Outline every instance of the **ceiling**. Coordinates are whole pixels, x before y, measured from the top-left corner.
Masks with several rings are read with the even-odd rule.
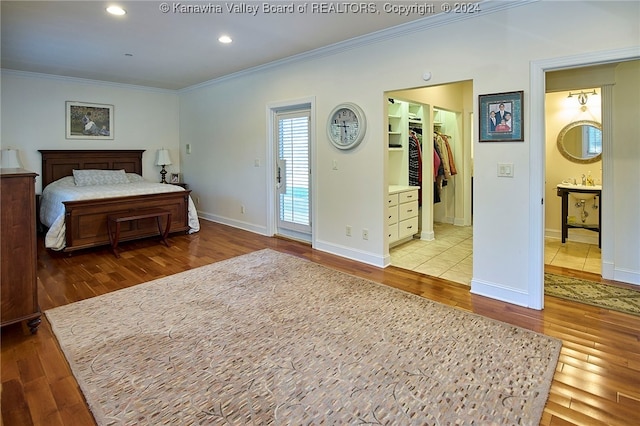
[[[382,10],[384,2],[363,3],[294,1],[211,1],[122,1],[118,2],[84,1],[1,1],[1,63],[3,69],[7,69],[177,90],[318,49],[425,18],[420,14],[387,13]],[[294,8],[307,7],[307,13],[286,11],[265,13],[263,3],[282,6],[293,4]],[[311,13],[311,7],[322,4],[343,8],[349,13]],[[374,5],[380,13],[353,13],[343,7],[362,4]],[[116,3],[128,11],[123,17],[106,14],[105,8]],[[224,33],[234,38],[232,44],[221,44],[217,39]],[[259,8],[255,14],[245,10],[228,11],[230,6]],[[196,6],[207,11],[199,13],[185,13],[184,9]],[[170,9],[165,14],[160,10],[166,6]]]

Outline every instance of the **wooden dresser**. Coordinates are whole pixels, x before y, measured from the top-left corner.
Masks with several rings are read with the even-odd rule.
[[[1,304],[0,308],[1,326],[7,325],[22,321],[28,321],[28,325],[32,333],[36,332],[41,321],[41,313],[39,308],[37,292],[37,250],[36,217],[35,179],[38,174],[22,169],[0,169],[0,239],[1,287],[0,292]]]

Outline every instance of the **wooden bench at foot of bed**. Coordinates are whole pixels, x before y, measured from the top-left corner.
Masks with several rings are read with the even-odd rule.
[[[170,247],[167,237],[170,231],[171,220],[172,214],[167,210],[156,208],[157,209],[134,210],[130,212],[108,215],[108,230],[110,238],[110,242],[112,250],[117,259],[121,256],[118,251],[118,245],[120,241],[120,235],[123,224],[130,222],[135,222],[146,219],[155,219],[156,221],[158,232],[162,242],[168,247]],[[163,229],[162,222],[162,218],[164,218],[165,224]]]
[[[160,209],[166,211],[171,221],[168,225],[171,233],[188,231],[188,201],[190,190],[165,193],[131,196],[94,200],[85,200],[64,202],[65,206],[66,245],[64,249],[66,252],[104,245],[111,245],[110,235],[108,225],[109,216],[116,217],[125,217],[139,211]],[[159,235],[155,216],[133,221],[126,221],[120,225],[119,242],[149,237]]]

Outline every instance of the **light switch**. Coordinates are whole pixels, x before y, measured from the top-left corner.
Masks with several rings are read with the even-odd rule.
[[[498,171],[497,176],[500,177],[513,177],[514,168],[513,163],[498,163]]]
[[[332,169],[334,170],[338,170],[338,164],[337,160],[333,160],[332,163]]]
[[[187,154],[191,154],[191,144],[186,144],[186,152]]]

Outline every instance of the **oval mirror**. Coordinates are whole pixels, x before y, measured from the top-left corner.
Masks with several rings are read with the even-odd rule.
[[[580,163],[592,163],[600,160],[602,151],[602,128],[600,123],[593,121],[584,120],[571,123],[566,126],[560,131],[557,141],[557,145],[560,152],[565,158],[573,162]]]

